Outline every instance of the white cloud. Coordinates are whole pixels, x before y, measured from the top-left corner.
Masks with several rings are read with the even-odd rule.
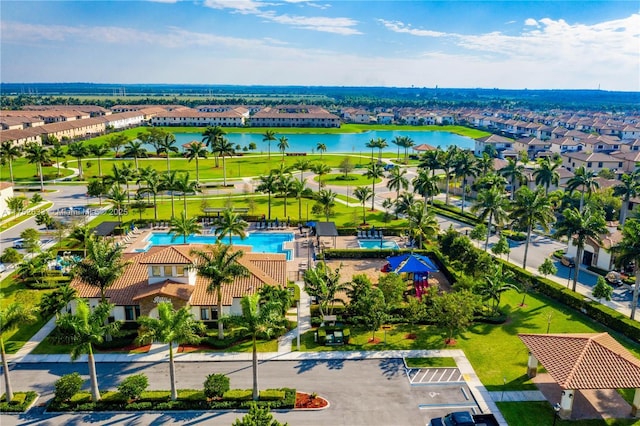
[[[525,20],[524,24],[527,26],[532,26],[539,27],[538,23],[535,19],[531,18],[529,18]]]
[[[405,24],[399,21],[390,21],[379,19],[378,22],[382,23],[386,28],[394,32],[399,33],[404,33],[422,37],[442,37],[450,35],[442,32],[427,30],[422,30],[411,28],[410,24]]]
[[[260,8],[268,4],[257,1],[251,0],[205,0],[203,4],[207,7],[215,9],[231,9],[239,13],[246,14],[254,14],[260,12]]]

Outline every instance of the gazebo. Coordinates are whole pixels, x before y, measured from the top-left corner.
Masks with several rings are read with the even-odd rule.
[[[532,379],[537,373],[538,363],[542,364],[552,378],[561,388],[561,395],[559,416],[565,420],[571,417],[575,392],[578,390],[635,388],[635,393],[632,405],[631,415],[637,417],[640,406],[640,361],[607,333],[586,333],[582,334],[518,334],[529,351],[527,373]]]
[[[411,148],[415,151],[423,152],[426,151],[432,151],[437,149],[437,148],[431,145],[424,143],[413,147]]]
[[[333,243],[333,247],[336,248],[336,237],[338,236],[338,232],[336,226],[334,222],[316,222],[314,225],[315,234],[317,237],[319,244],[320,242],[320,238],[325,237],[332,237]]]

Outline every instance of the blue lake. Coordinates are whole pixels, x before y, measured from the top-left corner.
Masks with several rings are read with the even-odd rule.
[[[287,137],[289,145],[287,152],[301,152],[314,153],[319,142],[325,144],[329,153],[368,153],[372,151],[365,146],[370,140],[381,138],[385,139],[389,146],[383,151],[388,152],[397,152],[398,147],[392,143],[393,139],[399,136],[410,136],[416,145],[427,144],[445,149],[449,146],[455,145],[463,149],[474,149],[474,139],[446,132],[434,131],[381,131],[377,130],[360,133],[328,134],[289,134],[276,132],[277,139],[283,136]],[[242,133],[232,133],[225,135],[233,145],[247,146],[253,141],[257,147],[256,152],[267,153],[268,147],[267,142],[262,142],[262,134]],[[176,140],[179,147],[189,142],[202,140],[201,134],[193,133],[175,133]],[[278,155],[278,141],[271,141],[271,152]],[[401,147],[400,152],[402,156],[404,151]],[[377,154],[378,150],[376,148],[373,152]],[[152,151],[153,147],[146,147]]]

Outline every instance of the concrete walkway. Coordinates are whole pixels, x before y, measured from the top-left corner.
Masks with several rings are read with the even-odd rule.
[[[540,390],[531,390],[529,391],[496,391],[488,392],[490,398],[495,402],[517,402],[540,401],[545,401],[547,400]]]
[[[278,353],[282,354],[284,353],[288,353],[294,350],[292,346],[295,342],[297,345],[297,337],[299,332],[300,336],[311,329],[311,311],[310,313],[311,300],[310,296],[304,291],[304,282],[296,282],[296,284],[300,289],[300,300],[298,305],[299,315],[299,319],[298,326],[278,339]],[[298,320],[297,312],[294,308],[294,317],[291,317],[288,313],[287,315],[290,320]]]

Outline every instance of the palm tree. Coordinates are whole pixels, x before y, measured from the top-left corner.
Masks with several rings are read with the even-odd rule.
[[[226,188],[226,168],[225,157],[233,155],[235,151],[233,144],[226,138],[222,137],[218,142],[215,147],[215,151],[214,152],[218,157],[222,157],[223,171],[223,184]]]
[[[268,213],[267,218],[270,222],[271,218],[271,194],[277,192],[278,186],[277,187],[278,180],[277,176],[272,172],[268,175],[259,177],[261,183],[257,186],[256,190],[268,194]]]
[[[251,337],[252,341],[252,356],[253,388],[252,397],[255,402],[259,399],[258,386],[257,338],[260,337],[270,338],[274,332],[284,329],[284,317],[281,313],[282,309],[279,303],[272,301],[263,304],[259,294],[244,296],[240,302],[243,313],[239,316],[234,316],[229,318],[229,322],[236,326],[237,329],[246,331]]]
[[[147,158],[147,150],[143,146],[143,142],[134,140],[128,143],[124,148],[123,157],[127,158],[128,157],[134,157],[135,168],[137,172],[139,168],[138,162],[138,158]]]
[[[156,152],[159,157],[162,154],[166,154],[167,166],[167,171],[170,171],[170,156],[171,152],[178,153],[179,151],[178,147],[175,146],[176,141],[175,136],[171,133],[167,133],[162,140],[157,141],[156,146]]]
[[[495,167],[494,166],[494,161],[493,157],[486,152],[483,152],[481,157],[477,158],[477,162],[483,176],[484,175],[489,174],[489,173],[494,171]]]
[[[391,142],[398,146],[398,151],[400,147],[404,147],[404,163],[407,164],[408,156],[408,149],[416,144],[414,142],[409,136],[398,136]]]
[[[607,231],[604,215],[601,210],[588,207],[582,212],[575,208],[569,208],[564,210],[562,217],[556,227],[555,236],[566,236],[577,247],[576,260],[576,266],[573,281],[573,291],[576,291],[577,282],[579,273],[579,265],[582,260],[582,254],[588,237],[600,243],[600,235]]]
[[[333,312],[332,305],[337,302],[345,303],[340,298],[336,298],[337,293],[343,291],[347,288],[346,284],[340,284],[340,267],[333,270],[328,267],[325,262],[318,262],[315,267],[306,270],[303,277],[306,292],[317,299],[319,307],[320,317],[324,318],[325,314],[331,315]]]
[[[84,144],[81,140],[77,142],[74,142],[68,145],[67,150],[67,154],[77,159],[78,168],[79,174],[79,179],[83,179],[83,173],[82,160],[88,156],[89,152],[88,148]]]
[[[372,162],[367,166],[367,170],[364,175],[364,176],[372,180],[372,199],[371,211],[375,210],[374,206],[375,196],[375,188],[376,180],[384,176],[384,169],[381,164]]]
[[[511,194],[510,198],[513,202],[515,194],[517,182],[520,186],[526,182],[526,177],[524,173],[524,164],[518,164],[518,161],[515,159],[510,157],[507,160],[508,164],[503,168],[499,170],[499,174],[504,177],[510,182],[511,186]]]
[[[162,302],[157,305],[158,313],[158,318],[153,318],[146,316],[142,316],[137,320],[140,325],[137,341],[141,344],[147,344],[153,342],[157,342],[168,344],[169,356],[169,372],[171,387],[171,399],[175,401],[177,397],[176,379],[173,348],[174,344],[198,344],[202,339],[199,334],[205,331],[206,328],[202,322],[196,320],[191,312],[190,306],[184,306],[176,311],[170,302]]]
[[[327,151],[327,147],[326,144],[322,143],[317,143],[316,148],[318,152],[320,152],[321,157],[321,161],[322,161],[323,153]]]
[[[218,237],[218,242],[227,235],[229,239],[229,246],[232,246],[232,238],[235,234],[242,240],[246,239],[246,234],[249,224],[245,221],[242,218],[239,214],[234,212],[232,208],[223,209],[222,215],[215,221],[216,228],[214,232]]]
[[[236,278],[247,276],[249,272],[247,268],[238,262],[244,253],[241,250],[230,252],[231,246],[220,244],[213,246],[209,246],[207,250],[191,250],[191,254],[197,256],[195,266],[198,274],[203,277],[209,280],[208,292],[215,292],[217,299],[218,339],[224,340],[224,326],[221,320],[223,307],[222,300],[223,284],[232,284]]]
[[[431,202],[433,206],[433,197],[439,193],[439,189],[438,182],[441,178],[437,175],[429,174],[428,170],[424,169],[419,169],[418,174],[412,181],[414,191],[421,195],[425,200],[431,197]]]
[[[450,179],[452,175],[452,168],[454,168],[456,164],[459,153],[459,148],[454,145],[450,145],[447,150],[442,152],[440,162],[441,166],[445,173],[445,178],[446,182],[445,187],[445,204],[448,205],[449,203],[449,197]]]
[[[479,192],[476,202],[471,208],[472,213],[478,213],[480,220],[487,220],[488,225],[487,226],[488,231],[487,233],[484,250],[487,251],[489,239],[494,221],[499,226],[507,216],[507,211],[510,206],[502,189],[495,187],[493,187]]]
[[[76,225],[71,231],[68,237],[72,240],[74,240],[82,245],[83,249],[83,257],[86,258],[87,256],[87,246],[90,239],[92,235],[92,228],[88,225]]]
[[[285,136],[281,136],[278,140],[278,148],[282,155],[282,161],[284,161],[285,152],[289,147],[288,138]]]
[[[299,214],[298,222],[302,222],[301,207],[301,200],[305,190],[306,189],[305,182],[301,180],[294,180],[291,185],[290,194],[298,200]]]
[[[139,188],[138,192],[143,195],[153,196],[154,214],[154,220],[158,221],[157,212],[157,196],[162,188],[162,184],[161,179],[158,173],[155,169],[152,169],[142,177],[144,181],[145,187]]]
[[[316,163],[311,166],[311,171],[315,173],[318,177],[318,184],[319,186],[318,188],[319,192],[322,187],[322,176],[327,174],[331,172],[331,168],[327,165],[324,163]]]
[[[9,165],[10,177],[12,184],[14,181],[12,165],[14,160],[21,157],[22,153],[22,148],[18,145],[14,145],[12,140],[4,140],[0,145],[0,159],[4,165],[4,162],[8,162]],[[58,173],[59,176],[59,170]]]
[[[433,212],[427,212],[426,201],[417,201],[410,205],[406,212],[409,225],[409,233],[414,240],[418,240],[420,250],[423,246],[423,241],[434,238],[438,234],[440,230],[438,222]]]
[[[98,172],[100,177],[102,176],[101,159],[101,158],[109,153],[109,148],[106,144],[100,143],[101,144],[97,144],[89,146],[88,148],[92,155],[95,155],[97,159],[98,165]]]
[[[293,168],[300,171],[300,180],[302,183],[303,179],[303,173],[308,170],[310,170],[311,164],[309,160],[307,159],[299,159],[294,163]]]
[[[379,149],[378,163],[382,163],[381,157],[382,159],[382,150],[387,147],[388,147],[388,144],[384,138],[377,138],[375,141],[375,148]]]
[[[640,169],[638,169],[630,174],[623,174],[620,180],[622,182],[613,188],[613,193],[615,196],[622,197],[622,205],[620,211],[620,218],[619,222],[622,227],[625,223],[631,198],[636,197],[640,195]]]
[[[202,143],[194,141],[187,146],[186,151],[187,157],[189,162],[195,159],[196,175],[196,182],[199,183],[199,158],[207,159],[207,151]]]
[[[122,224],[122,215],[124,208],[126,198],[126,194],[123,192],[122,188],[118,185],[113,185],[105,196],[110,199],[113,205],[116,210],[119,220],[120,224]]]
[[[65,152],[61,145],[59,143],[55,143],[50,150],[50,155],[56,159],[57,173],[57,177],[61,176],[60,175],[60,163],[59,159],[64,158],[65,154]],[[12,181],[13,183],[13,179],[12,177]],[[100,167],[100,162],[99,165]]]
[[[175,217],[170,220],[170,227],[169,232],[172,236],[172,243],[177,237],[182,236],[183,238],[183,244],[187,244],[187,238],[191,235],[200,234],[200,227],[198,223],[197,218],[188,218],[186,212],[187,211],[182,211],[179,217]]]
[[[490,299],[492,300],[492,309],[494,314],[498,312],[501,296],[505,292],[509,290],[519,290],[518,286],[510,281],[513,277],[513,273],[507,270],[503,271],[502,263],[493,268],[493,272],[490,276],[486,276],[484,281],[478,284],[475,289],[485,300]]]
[[[265,140],[268,144],[268,159],[270,162],[270,150],[271,142],[277,140],[275,134],[276,133],[272,130],[266,130],[264,134],[263,133],[263,137],[262,141],[265,142]]]
[[[219,143],[226,134],[226,133],[221,127],[217,126],[213,127],[209,126],[205,130],[202,135],[203,136],[202,141],[206,146],[210,147],[211,150],[215,157],[215,165],[216,169],[219,166],[218,157],[215,153],[216,152],[216,148]]]
[[[284,216],[287,217],[287,202],[288,196],[292,191],[294,183],[294,178],[289,174],[281,174],[278,178],[278,182],[277,184],[279,192],[281,193],[284,199]]]
[[[105,179],[109,183],[114,183],[120,185],[125,185],[126,189],[127,201],[130,202],[130,198],[129,181],[134,179],[136,174],[135,170],[131,167],[131,163],[123,163],[120,168],[115,162],[112,166],[112,174]]]
[[[327,222],[328,222],[335,206],[335,201],[337,194],[331,190],[324,189],[315,194],[315,199],[318,205],[321,206],[321,209],[325,216]]]
[[[423,169],[430,171],[432,176],[435,176],[435,171],[441,167],[441,157],[442,159],[441,149],[438,149],[430,151],[425,152],[422,157],[419,163],[418,168]]]
[[[26,146],[26,157],[29,163],[36,164],[38,173],[40,180],[40,184],[41,192],[44,192],[44,184],[43,175],[42,164],[50,161],[50,151],[44,148],[40,144],[36,143],[31,143]]]
[[[10,379],[10,372],[6,355],[4,340],[5,333],[15,330],[18,326],[36,322],[35,309],[32,307],[26,307],[23,303],[13,302],[0,311],[0,351],[2,359],[2,365],[6,391],[5,400],[10,403],[13,399],[13,391]]]
[[[407,214],[409,209],[416,201],[414,193],[405,191],[396,199],[395,206],[396,218],[400,214]]]
[[[526,270],[527,257],[533,228],[540,226],[546,232],[548,232],[551,224],[555,223],[555,215],[549,198],[544,192],[543,187],[538,187],[534,192],[524,185],[516,191],[516,197],[510,217],[517,228],[527,230],[527,236],[525,248],[522,268]]]
[[[62,315],[57,321],[58,326],[67,329],[72,329],[76,338],[73,343],[70,354],[73,362],[81,355],[86,353],[90,377],[90,384],[93,401],[99,401],[101,398],[98,385],[97,374],[93,350],[93,345],[102,343],[106,337],[110,336],[117,332],[120,326],[120,322],[109,322],[108,319],[114,306],[105,302],[100,302],[93,310],[89,307],[87,302],[83,299],[78,299],[76,303],[76,312]]]
[[[560,166],[562,162],[553,160],[549,157],[544,157],[539,159],[538,160],[538,167],[533,173],[536,185],[543,185],[545,188],[545,193],[548,194],[549,188],[552,184],[557,186],[559,183],[559,174],[557,170]]]
[[[168,171],[160,175],[161,189],[170,193],[171,205],[171,218],[175,217],[174,202],[174,191],[176,191],[178,177],[176,171]]]
[[[638,296],[640,289],[640,219],[628,219],[622,229],[623,240],[611,249],[615,255],[615,264],[619,267],[634,263],[635,287],[634,285],[630,319],[634,320],[638,302]]]
[[[581,195],[579,211],[582,211],[584,206],[584,200],[585,192],[590,197],[593,191],[599,188],[599,184],[596,180],[597,176],[593,171],[585,169],[584,165],[575,170],[574,176],[567,181],[567,189],[571,195],[576,189],[580,188]]]
[[[464,210],[466,201],[467,177],[477,177],[480,172],[480,168],[474,155],[468,151],[461,151],[454,166],[454,175],[462,180],[462,184],[461,188],[462,198],[461,210],[464,214]]]
[[[187,194],[192,193],[196,194],[199,190],[197,182],[190,180],[188,171],[177,176],[173,189],[178,192],[182,193],[183,201],[183,210],[186,214],[187,210],[187,205],[186,198]]]
[[[99,289],[102,303],[106,303],[106,291],[123,273],[129,263],[123,259],[123,249],[108,239],[93,236],[88,239],[86,246],[87,255],[82,261],[76,264],[74,272],[77,277],[83,282]]]
[[[366,213],[365,204],[373,195],[372,189],[367,186],[359,186],[354,189],[354,195],[362,205],[363,221],[362,225],[367,225],[366,218]]]
[[[389,173],[388,177],[387,186],[388,189],[393,191],[394,189],[396,192],[396,203],[399,198],[401,189],[408,190],[409,180],[404,176],[408,173],[406,169],[402,169],[398,166],[394,166]],[[396,212],[396,219],[398,219],[398,215]]]
[[[371,160],[373,163],[374,159],[374,149],[376,148],[377,144],[376,140],[372,139],[370,141],[365,144],[365,145],[367,148],[371,148]]]

